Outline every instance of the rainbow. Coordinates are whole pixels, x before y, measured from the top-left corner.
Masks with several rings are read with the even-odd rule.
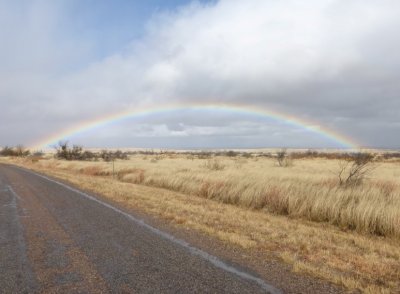
[[[289,124],[313,132],[333,141],[337,144],[345,148],[355,149],[359,148],[359,144],[344,135],[324,127],[321,127],[318,123],[298,118],[284,113],[253,106],[234,104],[193,104],[183,105],[185,104],[174,105],[170,105],[154,108],[140,108],[128,110],[79,122],[75,125],[53,134],[37,142],[30,147],[33,150],[40,150],[51,146],[62,140],[87,131],[121,121],[129,118],[142,117],[148,115],[183,110],[203,110],[208,111],[217,110],[246,115],[255,115],[269,118]]]

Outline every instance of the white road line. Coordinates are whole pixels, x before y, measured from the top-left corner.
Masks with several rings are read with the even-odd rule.
[[[69,190],[79,194],[112,210],[124,216],[139,225],[146,228],[155,234],[176,244],[186,249],[192,254],[200,257],[208,261],[218,268],[222,269],[239,277],[256,283],[268,293],[275,294],[280,294],[283,292],[271,285],[270,285],[263,280],[248,273],[242,271],[224,262],[217,257],[210,254],[189,244],[189,243],[181,239],[176,238],[170,234],[162,231],[144,222],[144,220],[137,218],[125,212],[86,193],[43,175],[37,173],[20,167],[16,167],[24,171],[35,175],[48,181],[59,185]]]
[[[16,193],[10,185],[7,186],[7,187],[10,192],[15,196],[13,197],[19,198],[17,199],[21,200],[20,196]]]
[[[14,191],[11,186],[7,185],[9,186],[6,186],[7,192],[10,192],[12,196],[10,203],[3,205],[4,206],[10,206],[14,208],[18,207],[17,206],[17,198],[20,199],[19,197]]]

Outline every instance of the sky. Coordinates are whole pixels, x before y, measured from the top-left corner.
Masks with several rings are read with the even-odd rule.
[[[88,147],[199,148],[250,148],[273,147],[304,148],[329,148],[348,147],[340,138],[345,137],[359,147],[400,148],[400,6],[400,2],[393,0],[311,0],[307,1],[285,0],[231,0],[195,1],[177,0],[117,1],[91,0],[0,0],[0,146],[22,144],[26,146],[44,147],[62,139]],[[147,114],[113,121],[83,130],[86,121],[96,121],[128,111],[137,112],[145,108]],[[280,115],[262,115],[247,111],[229,111],[230,106]],[[152,113],[150,109],[171,108],[172,104],[175,109]],[[218,105],[215,109],[198,107],[198,105]],[[68,129],[79,130],[64,136]],[[283,118],[294,118],[295,122]]]

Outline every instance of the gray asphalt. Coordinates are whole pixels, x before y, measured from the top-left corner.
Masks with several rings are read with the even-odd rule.
[[[0,165],[0,288],[2,293],[156,293],[279,293],[281,292],[253,274],[249,273],[194,247],[189,244],[145,223],[131,214],[104,202],[98,197],[90,195],[55,180],[14,166]]]

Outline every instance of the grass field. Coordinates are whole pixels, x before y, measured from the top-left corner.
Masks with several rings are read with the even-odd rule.
[[[342,285],[350,289],[359,289],[367,293],[383,293],[400,292],[400,162],[384,160],[372,163],[372,170],[361,184],[348,187],[338,186],[338,172],[341,164],[338,160],[317,158],[297,159],[289,167],[279,167],[274,159],[262,157],[215,157],[201,159],[194,155],[168,154],[164,155],[134,155],[128,160],[109,162],[62,161],[53,159],[33,161],[25,159],[11,160],[16,163],[60,177],[80,186],[167,220],[176,225],[194,229],[250,251],[265,252],[265,256],[272,253],[292,265],[295,271],[306,272]]]

